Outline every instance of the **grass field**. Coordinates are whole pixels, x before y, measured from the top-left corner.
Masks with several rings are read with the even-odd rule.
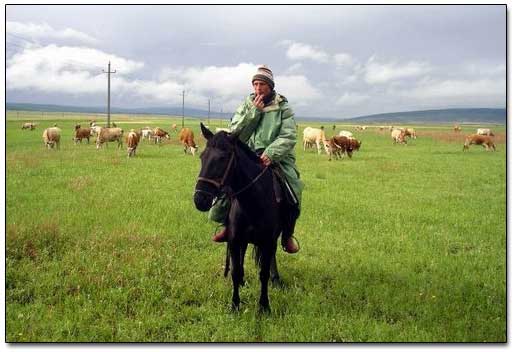
[[[486,152],[475,145],[467,152],[462,151],[463,139],[477,127],[464,125],[460,136],[455,136],[450,126],[415,126],[420,136],[405,146],[393,145],[388,134],[372,129],[355,134],[364,144],[351,160],[327,161],[328,157],[296,147],[298,166],[306,186],[296,233],[302,248],[296,256],[278,252],[277,261],[286,287],[270,290],[271,315],[257,314],[259,283],[256,267],[250,259],[246,265],[248,285],[241,290],[242,308],[238,314],[230,313],[231,281],[222,277],[225,247],[209,240],[216,226],[194,207],[192,195],[200,165],[198,157],[185,156],[175,134],[162,147],[143,141],[135,158],[127,160],[126,148],[118,150],[114,143],[98,151],[90,144],[74,145],[71,139],[75,122],[85,123],[89,118],[58,114],[38,117],[8,115],[6,126],[6,335],[7,342],[42,341],[128,342],[132,341],[181,342],[506,342],[506,161],[505,128],[495,126],[498,152]],[[172,123],[181,123],[179,118],[146,117],[139,119],[114,115],[113,120],[125,130],[151,125],[169,130]],[[64,130],[60,151],[44,149],[41,137],[43,129],[56,123]],[[199,120],[187,119],[186,124],[194,129],[197,142],[205,144],[199,133]],[[21,123],[30,120],[39,124],[35,131],[20,130]],[[300,122],[300,133],[307,123]]]

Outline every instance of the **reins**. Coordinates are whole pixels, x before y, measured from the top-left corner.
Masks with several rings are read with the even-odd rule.
[[[219,181],[212,179],[204,177],[199,176],[196,180],[209,183],[214,185],[220,192],[224,188],[226,180],[234,162],[236,153],[237,152],[233,151],[230,158],[223,176],[221,180]],[[227,194],[232,198],[233,198],[242,193],[248,189],[256,183],[267,170],[269,166],[265,166],[261,172],[255,177],[250,181],[250,183],[245,186],[241,189],[234,193],[231,192]],[[211,193],[206,191],[200,190],[195,190],[195,192]]]

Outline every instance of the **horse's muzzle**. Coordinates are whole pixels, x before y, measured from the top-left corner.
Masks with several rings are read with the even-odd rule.
[[[212,206],[214,198],[214,197],[215,196],[210,193],[200,190],[196,189],[194,195],[194,201],[196,208],[200,211],[204,212],[209,210]]]

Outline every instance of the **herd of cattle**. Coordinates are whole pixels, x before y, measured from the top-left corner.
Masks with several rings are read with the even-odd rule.
[[[319,155],[323,147],[330,160],[334,157],[338,160],[346,155],[351,159],[353,152],[360,150],[362,142],[356,139],[350,131],[343,130],[330,138],[326,138],[324,127],[318,128],[306,127],[303,132],[303,150],[316,146]],[[124,131],[113,123],[113,127],[109,128],[98,126],[95,121],[91,121],[86,129],[77,124],[75,127],[73,140],[78,143],[85,139],[89,142],[90,138],[96,137],[96,148],[100,149],[103,144],[110,142],[117,142],[119,149],[123,144],[123,135]],[[170,134],[166,131],[159,127],[152,128],[148,126],[140,129],[131,129],[125,137],[128,157],[135,156],[136,150],[142,140],[152,141],[156,144],[160,144],[165,139],[170,139]],[[476,134],[468,135],[465,140],[463,150],[468,150],[470,145],[481,145],[488,151],[495,151],[496,147],[493,140],[494,135],[489,128],[478,128]],[[406,128],[390,126],[378,126],[379,131],[390,130],[393,144],[407,144],[407,138],[417,139],[416,132],[413,128]],[[194,140],[193,131],[189,128],[183,128],[178,132],[176,123],[171,126],[171,131],[178,133],[178,138],[184,149],[184,153],[190,153],[194,156],[198,148]],[[61,134],[61,129],[55,125],[44,130],[43,135],[44,144],[50,149],[55,146],[59,149]],[[31,122],[22,124],[22,129],[34,130],[37,125]],[[355,130],[362,131],[366,130],[368,126],[356,126]],[[453,132],[461,132],[460,126],[454,125]],[[227,129],[216,128],[216,132]]]
[[[79,124],[75,125],[73,136],[73,140],[76,144],[81,143],[84,138],[89,145],[90,138],[96,138],[96,148],[100,149],[102,145],[111,142],[117,142],[118,148],[123,146],[124,131],[113,123],[113,127],[104,127],[98,126],[95,121],[91,121],[88,127],[83,127]],[[137,147],[143,139],[159,144],[165,139],[170,139],[170,134],[166,131],[159,127],[151,128],[147,126],[141,129],[131,129],[125,137],[125,141],[127,145],[127,151],[128,157],[135,156]],[[184,153],[190,153],[194,156],[198,148],[194,140],[194,136],[193,131],[189,128],[182,128],[179,132],[175,123],[171,127],[173,131],[178,133],[178,138],[184,149]],[[60,143],[62,130],[56,125],[45,129],[42,136],[45,146],[49,149],[55,148],[60,149]],[[22,124],[22,129],[35,130],[36,124],[30,122]]]
[[[326,138],[324,128],[318,128],[306,127],[303,132],[303,151],[316,145],[319,155],[321,152],[321,146],[323,146],[330,160],[334,157],[341,158],[346,154],[350,159],[354,151],[358,151],[362,144],[362,142],[353,137],[353,133],[345,130],[340,131],[339,134],[330,138]],[[487,151],[496,149],[493,139],[494,135],[490,129],[486,128],[478,128],[476,134],[472,134],[466,137],[464,144],[463,150],[468,150],[470,145],[482,145]],[[387,129],[390,131],[393,144],[407,144],[407,137],[414,139],[417,138],[415,129],[391,126],[378,126],[379,131],[383,131]],[[365,131],[368,126],[356,126],[354,130],[361,131]],[[460,126],[454,124],[454,132],[461,132]]]

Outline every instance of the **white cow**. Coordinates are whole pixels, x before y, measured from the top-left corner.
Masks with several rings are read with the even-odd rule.
[[[304,152],[306,149],[306,147],[311,145],[315,143],[317,147],[318,154],[322,153],[321,152],[321,144],[325,149],[326,153],[329,154],[328,146],[324,143],[326,139],[324,131],[321,129],[306,127],[303,132],[303,136]]]
[[[494,136],[494,135],[491,130],[492,129],[486,128],[478,128],[477,130],[477,134],[479,135]]]
[[[150,140],[152,139],[154,135],[154,131],[150,127],[146,127],[141,130],[142,138],[146,138],[146,139]]]
[[[352,133],[348,131],[343,130],[339,132],[339,136],[343,136],[349,138],[353,138],[353,134]]]

